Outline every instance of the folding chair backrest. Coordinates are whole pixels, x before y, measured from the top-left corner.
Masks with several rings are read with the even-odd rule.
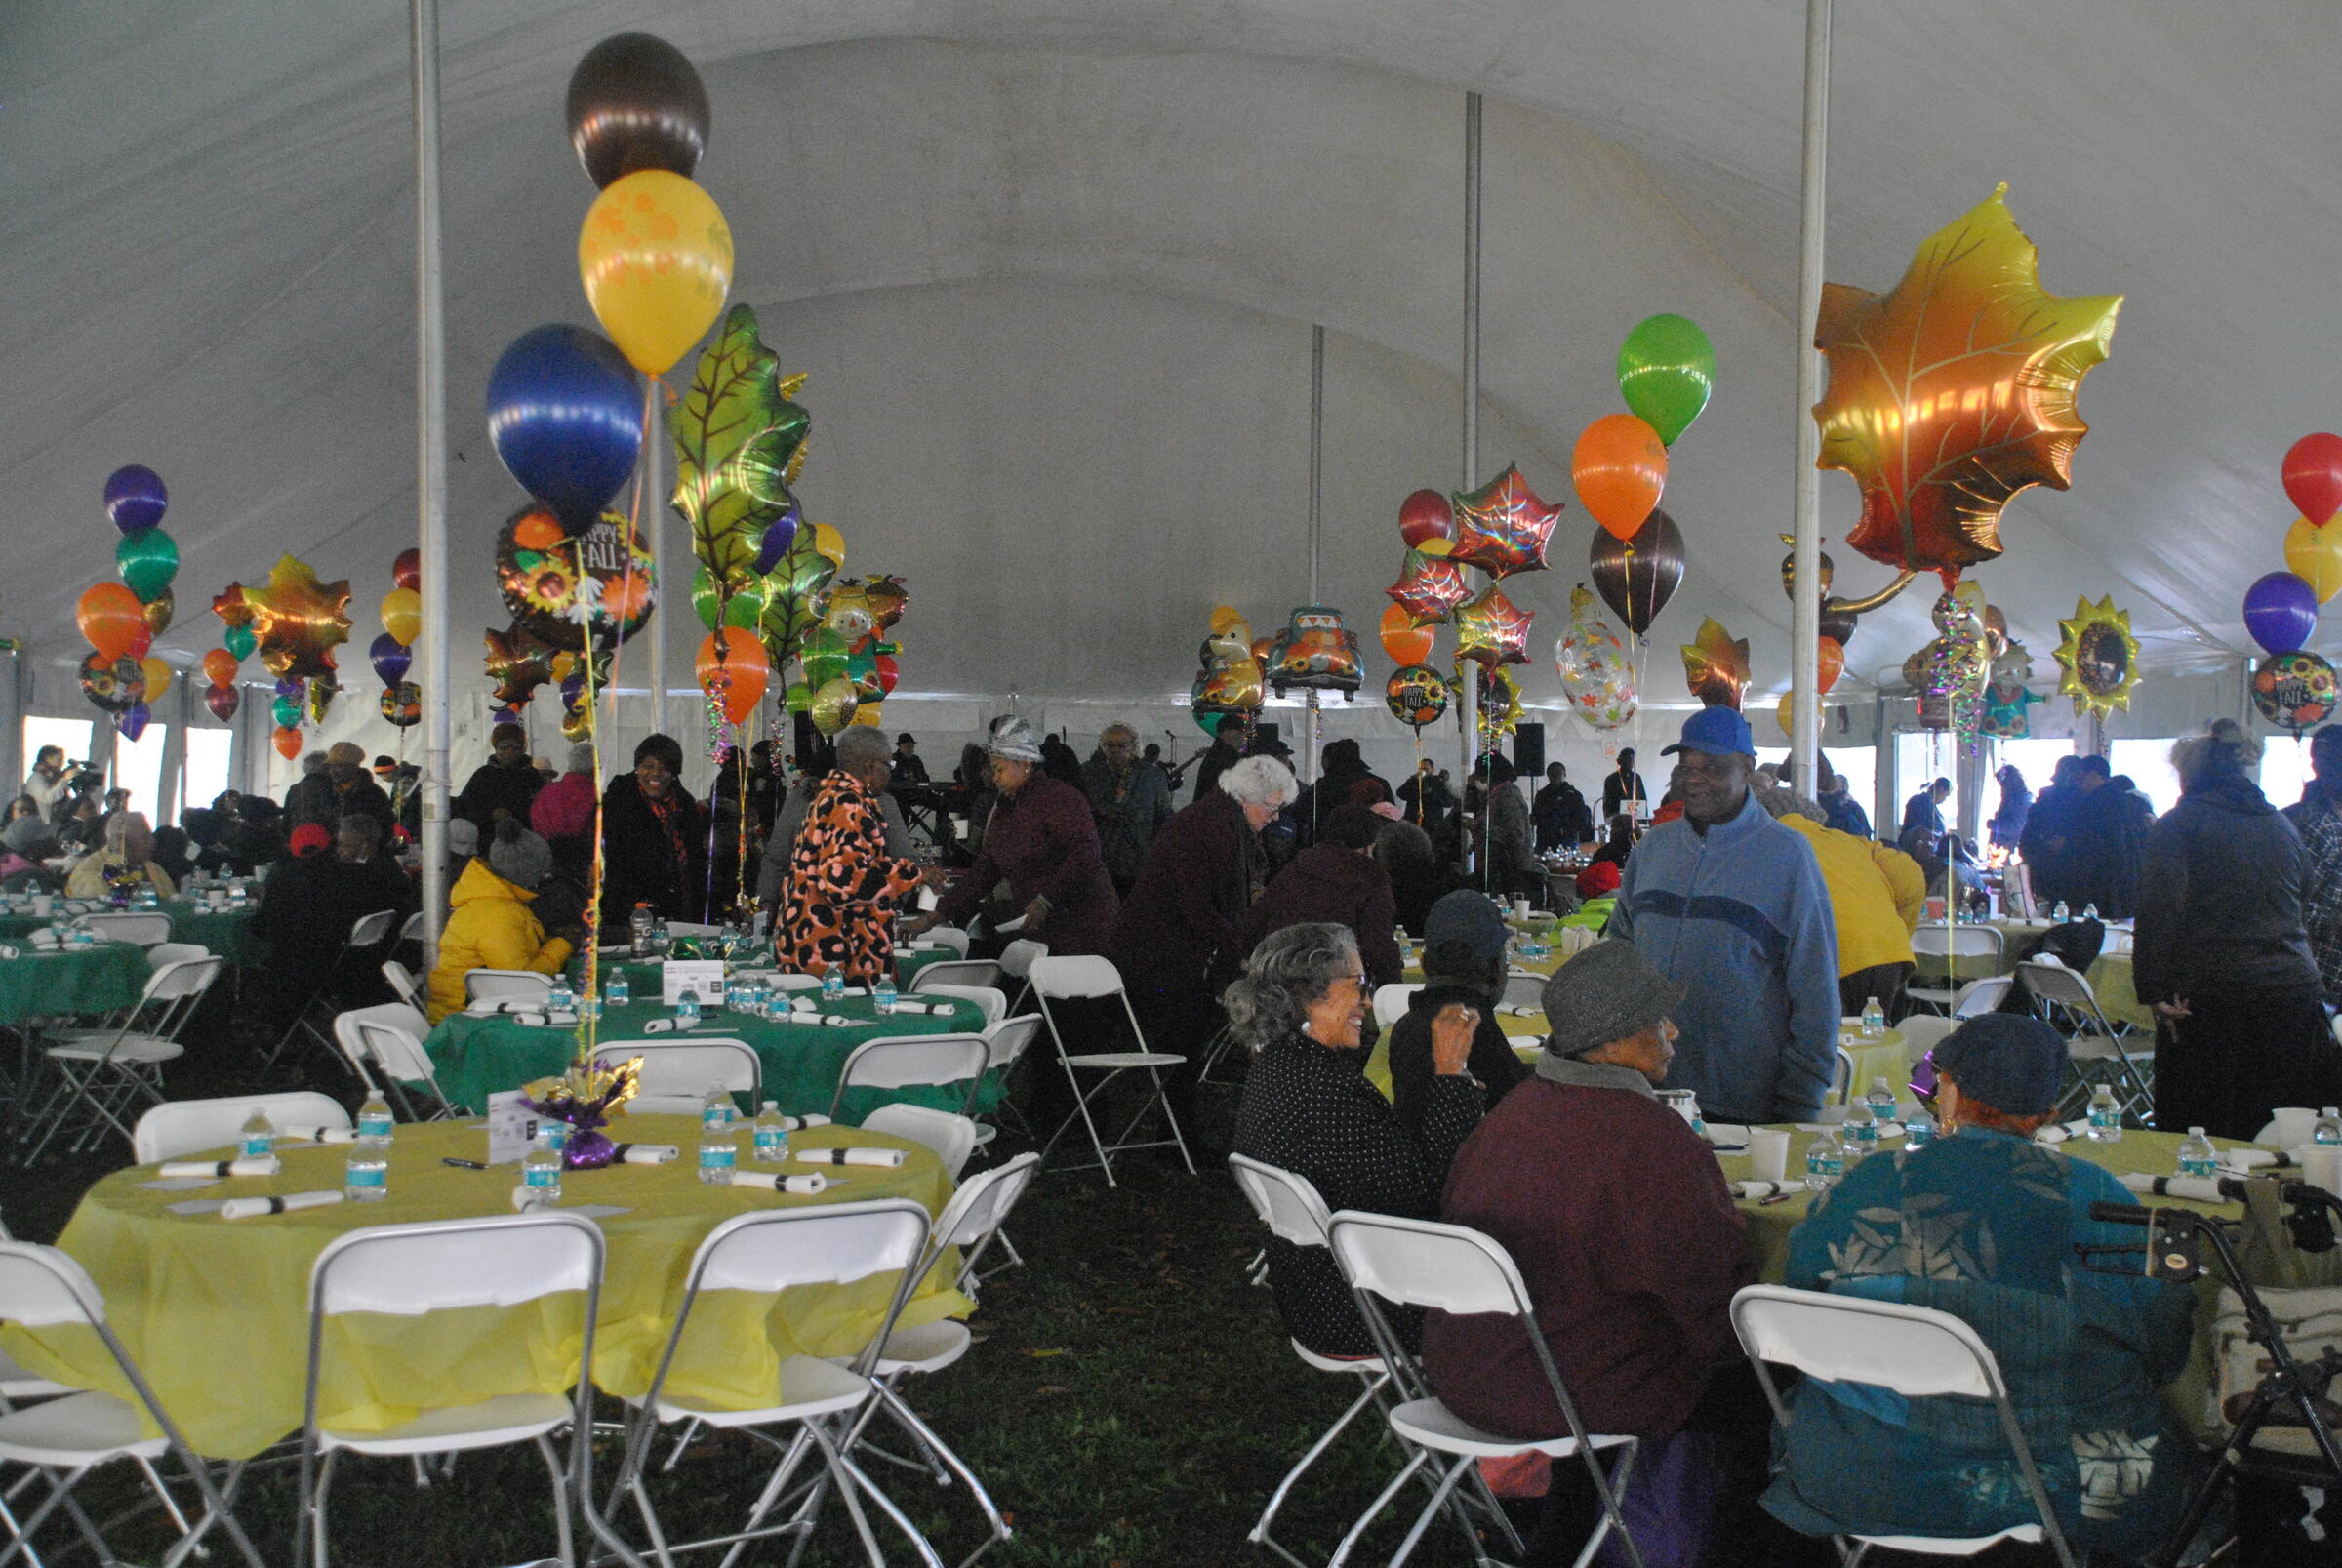
[[[752,1047],[737,1037],[714,1037],[687,1041],[646,1040],[599,1041],[593,1056],[598,1066],[612,1066],[638,1056],[643,1060],[637,1093],[648,1098],[703,1100],[710,1087],[719,1086],[728,1092],[747,1095],[752,1104],[761,1091],[761,1063]]]
[[[1386,1031],[1394,1025],[1409,1010],[1413,996],[1425,987],[1420,984],[1388,984],[1377,988],[1372,999],[1373,1016],[1379,1028]]]
[[[543,1212],[367,1227],[340,1235],[321,1252],[310,1273],[313,1309],[326,1316],[354,1311],[409,1316],[468,1307],[511,1307],[546,1296],[589,1290],[601,1272],[603,1247],[599,1229],[580,1216]]]
[[[1528,971],[1514,970],[1508,973],[1502,1000],[1505,1005],[1542,1009],[1544,989],[1548,977]]]
[[[1458,1315],[1497,1313],[1518,1317],[1530,1311],[1530,1299],[1512,1259],[1494,1239],[1464,1226],[1345,1210],[1328,1218],[1328,1242],[1344,1274],[1355,1286],[1394,1304],[1433,1307]]]
[[[1002,971],[997,960],[953,959],[937,961],[921,968],[913,979],[910,989],[914,993],[924,992],[940,985],[960,987],[975,986],[997,987]]]
[[[1732,1299],[1731,1315],[1743,1347],[1755,1357],[1826,1380],[1858,1382],[1891,1388],[1910,1397],[1956,1395],[1992,1399],[2001,1387],[1993,1354],[1969,1325],[1949,1313],[1903,1304],[1756,1285],[1745,1288]]]
[[[1297,1247],[1327,1246],[1327,1227],[1331,1217],[1323,1200],[1312,1183],[1293,1172],[1240,1155],[1231,1155],[1229,1161],[1235,1183],[1260,1219],[1274,1236]]]
[[[549,975],[530,971],[485,968],[466,970],[464,977],[466,1004],[486,998],[522,997],[541,997],[550,992],[552,981]]]
[[[353,948],[363,948],[375,946],[387,939],[398,920],[396,908],[380,910],[354,921],[345,945]]]
[[[170,916],[159,913],[128,912],[98,912],[80,917],[78,924],[104,939],[151,947],[170,939],[172,932]]]
[[[1854,1072],[1854,1062],[1850,1053],[1843,1047],[1837,1047],[1835,1052],[1830,1099],[1832,1103],[1844,1104],[1849,1100]]]
[[[1029,978],[1033,965],[1039,960],[1048,956],[1048,945],[1032,939],[1020,939],[1007,944],[998,959],[1003,974],[1020,979]]]
[[[1981,978],[1964,985],[1955,998],[1951,1016],[1957,1022],[1998,1011],[2015,984],[2014,976],[2001,975]]]
[[[376,1058],[371,1038],[361,1031],[361,1025],[373,1025],[377,1030],[411,1038],[418,1048],[429,1028],[422,1011],[404,1001],[372,1005],[336,1014],[333,1027],[335,1042],[369,1089],[379,1088],[366,1068],[367,1061]],[[392,1073],[396,1077],[411,1078],[412,1073]]]
[[[1016,1064],[1037,1035],[1044,1022],[1038,1014],[1026,1014],[1000,1020],[985,1031],[989,1057],[989,1067],[1004,1073]]]
[[[0,1241],[0,1320],[34,1329],[66,1324],[91,1324],[104,1322],[105,1308],[98,1287],[78,1262],[57,1248],[29,1243]]]
[[[253,1108],[262,1108],[278,1129],[294,1126],[348,1128],[351,1124],[347,1110],[331,1097],[305,1090],[167,1102],[145,1110],[133,1129],[134,1161],[141,1165],[222,1147],[234,1142]]]
[[[983,1035],[974,1033],[876,1037],[856,1047],[846,1060],[839,1079],[839,1094],[853,1088],[894,1089],[963,1084],[982,1076],[989,1061],[989,1049]]]
[[[1948,957],[1954,960],[1996,957],[2002,952],[2002,935],[1996,927],[1972,924],[1952,925],[1922,924],[1913,932],[1911,941],[1915,956]]]
[[[964,958],[971,946],[969,934],[964,930],[948,926],[937,926],[929,930],[923,939],[951,948]]]
[[[1957,1026],[1954,1020],[1930,1015],[1915,1014],[1905,1018],[1895,1026],[1903,1035],[1908,1060],[1916,1063],[1932,1051]]]
[[[401,1081],[435,1083],[434,1069],[422,1043],[424,1035],[408,1021],[389,1018],[387,1009],[404,1004],[384,1004],[380,1008],[367,1008],[343,1017],[352,1019],[353,1039],[365,1057],[375,1062],[388,1077]]]
[[[933,1236],[936,1247],[978,1248],[998,1229],[1030,1185],[1040,1163],[1038,1152],[1028,1151],[997,1167],[979,1173],[960,1186],[934,1223]]]
[[[2036,959],[2020,964],[2016,971],[2016,979],[2030,994],[2039,1000],[2095,1016],[2098,1010],[2094,994],[2085,977],[2058,963],[2046,963]]]
[[[1033,989],[1044,998],[1059,999],[1113,996],[1122,993],[1122,980],[1111,960],[1096,955],[1049,956],[1036,959],[1031,966],[1030,977]]]
[[[1000,1021],[1007,1009],[1007,998],[1000,989],[988,985],[966,985],[941,984],[918,987],[919,994],[940,1000],[950,999],[969,1002],[977,1007],[982,1015],[983,1026],[988,1028]]]
[[[955,1183],[976,1146],[977,1124],[968,1117],[921,1106],[900,1103],[879,1106],[864,1119],[862,1127],[915,1143],[934,1151]]]
[[[382,973],[396,996],[402,1001],[420,1009],[424,1000],[420,985],[412,971],[395,959],[384,961],[381,966]]]
[[[710,1232],[698,1251],[693,1269],[702,1289],[741,1289],[770,1295],[797,1285],[849,1283],[877,1274],[902,1271],[919,1260],[930,1228],[928,1212],[914,1200],[897,1198],[791,1209],[759,1209],[725,1222]]]
[[[418,910],[408,916],[401,925],[398,940],[402,943],[421,940],[424,930],[423,912]]]
[[[197,944],[172,942],[158,944],[146,949],[150,968],[158,969],[167,963],[206,958],[212,956],[209,948]]]
[[[201,958],[183,959],[158,965],[150,975],[143,994],[148,1001],[173,1001],[201,996],[209,988],[225,961],[209,955]]]

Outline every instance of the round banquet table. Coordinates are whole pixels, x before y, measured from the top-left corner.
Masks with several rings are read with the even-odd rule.
[[[1865,1040],[1859,1032],[1859,1019],[1842,1021],[1837,1044],[1852,1061],[1848,1095],[1850,1099],[1861,1099],[1874,1078],[1884,1077],[1899,1099],[1909,1099],[1910,1063],[1904,1034],[1889,1026],[1878,1038]]]
[[[0,958],[0,1024],[18,1024],[32,1018],[98,1014],[136,1004],[151,972],[145,949],[136,944],[101,941],[89,946],[41,951],[20,945],[18,958]]]
[[[661,1003],[656,967],[627,965],[636,1000],[624,1007],[605,1007],[596,1036],[599,1041],[739,1038],[755,1050],[761,1065],[762,1093],[788,1114],[828,1113],[844,1062],[855,1046],[877,1037],[981,1031],[982,1012],[974,1003],[953,998],[951,1015],[920,1014],[878,1016],[870,997],[845,997],[826,1011],[857,1021],[851,1027],[779,1022],[713,1008],[695,1031],[646,1035],[643,1025],[675,1015]],[[441,1087],[455,1104],[484,1109],[488,1096],[562,1072],[577,1048],[577,1028],[534,1026],[509,1016],[451,1014],[432,1028],[424,1043]],[[893,1090],[856,1089],[839,1107],[839,1119],[855,1126],[881,1105],[906,1102],[955,1112],[961,1108],[962,1091],[941,1087]],[[993,1109],[1001,1094],[996,1074],[989,1074],[978,1090],[977,1109]]]
[[[308,1277],[316,1257],[334,1237],[362,1226],[509,1213],[516,1164],[480,1172],[446,1167],[442,1156],[485,1157],[485,1134],[477,1123],[402,1124],[390,1150],[387,1199],[236,1221],[172,1212],[173,1203],[341,1187],[345,1146],[280,1146],[277,1177],[220,1181],[192,1189],[152,1191],[153,1165],[112,1173],[87,1192],[58,1244],[87,1268],[103,1294],[110,1322],[198,1453],[221,1459],[247,1459],[301,1427],[306,1371]],[[680,1116],[621,1117],[610,1131],[623,1142],[678,1144],[683,1156],[666,1165],[626,1165],[567,1174],[560,1206],[591,1217],[608,1243],[592,1371],[596,1387],[619,1397],[645,1393],[673,1320],[694,1250],[718,1223],[748,1211],[902,1196],[940,1211],[953,1185],[931,1150],[876,1132],[821,1128],[807,1142],[905,1147],[903,1168],[838,1167],[824,1172],[843,1179],[816,1196],[702,1186],[693,1162],[698,1121]],[[379,1432],[429,1406],[468,1403],[508,1392],[563,1392],[580,1335],[583,1299],[572,1294],[517,1307],[470,1307],[420,1316],[345,1313],[330,1325],[320,1419],[338,1428]],[[845,1286],[798,1287],[774,1296],[728,1290],[703,1293],[668,1382],[669,1395],[740,1406],[775,1400],[780,1365],[790,1355],[844,1356],[859,1350],[878,1325],[896,1283],[882,1275]],[[39,1374],[130,1397],[109,1357],[87,1329],[0,1330],[0,1347]],[[905,1307],[906,1327],[965,1314],[974,1306],[950,1285],[957,1260],[948,1253]]]
[[[257,968],[266,964],[270,944],[255,935],[252,928],[259,909],[257,899],[240,908],[215,909],[190,898],[175,898],[162,901],[161,910],[172,918],[172,941],[194,944],[226,960],[230,967],[241,969]]]
[[[908,992],[919,972],[937,962],[955,960],[960,956],[955,949],[940,945],[929,947],[897,946],[894,953],[897,984],[901,989]],[[613,968],[622,967],[627,971],[629,983],[636,994],[642,994],[646,982],[655,990],[658,985],[659,969],[655,961],[634,959],[624,946],[602,950],[598,955],[597,971],[606,977]],[[573,960],[568,970],[574,983],[582,980],[582,960]],[[763,956],[771,957],[768,949]]]

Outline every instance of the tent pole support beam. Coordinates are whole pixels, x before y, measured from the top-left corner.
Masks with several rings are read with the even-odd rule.
[[[1308,603],[1313,607],[1322,603],[1321,575],[1322,545],[1322,471],[1325,330],[1321,324],[1312,325],[1308,535],[1309,584]],[[1320,693],[1313,686],[1306,692],[1306,730],[1303,752],[1304,782],[1313,784],[1319,777],[1321,747]],[[1312,815],[1319,813],[1321,802],[1312,790]],[[1309,826],[1313,835],[1316,825],[1313,820]]]
[[[423,613],[421,638],[424,676],[425,751],[422,815],[424,961],[426,969],[435,963],[447,893],[446,856],[452,712],[446,459],[445,335],[442,285],[438,0],[410,0],[413,64],[416,196],[417,366],[417,494]]]
[[[1797,309],[1796,444],[1793,626],[1791,671],[1793,786],[1809,797],[1818,795],[1820,591],[1819,430],[1810,411],[1821,399],[1821,362],[1814,343],[1824,278],[1828,131],[1833,0],[1807,0],[1801,175],[1800,261]]]
[[[1483,100],[1477,91],[1466,94],[1464,195],[1465,215],[1464,340],[1462,357],[1462,425],[1460,489],[1468,491],[1476,485],[1479,458],[1482,143]],[[1458,659],[1461,694],[1457,706],[1461,729],[1459,793],[1473,775],[1478,752],[1478,668],[1474,663]]]

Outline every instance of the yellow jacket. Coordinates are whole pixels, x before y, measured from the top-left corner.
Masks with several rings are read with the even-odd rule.
[[[1791,814],[1778,820],[1809,840],[1829,894],[1837,935],[1840,977],[1874,966],[1914,961],[1910,938],[1922,912],[1925,895],[1924,873],[1915,860],[1890,846],[1830,828],[1802,815]]]
[[[529,970],[549,975],[558,972],[572,953],[572,945],[563,939],[546,940],[541,923],[528,907],[536,895],[495,874],[484,859],[474,859],[467,864],[451,896],[451,913],[441,935],[438,963],[430,974],[428,1019],[432,1024],[465,1006],[464,973],[475,968]]]
[[[68,874],[65,886],[65,897],[79,899],[102,899],[110,893],[106,872],[123,864],[115,852],[101,849],[87,856],[74,864]],[[149,861],[142,865],[147,878],[159,897],[169,898],[175,894],[174,880],[157,864]]]

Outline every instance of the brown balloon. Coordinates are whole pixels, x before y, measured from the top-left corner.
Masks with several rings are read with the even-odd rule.
[[[1621,541],[1605,530],[1596,530],[1590,553],[1590,570],[1594,584],[1604,601],[1639,636],[1645,633],[1680,584],[1685,569],[1683,538],[1664,508],[1656,508],[1629,540]]]
[[[566,116],[575,149],[596,187],[606,187],[624,175],[660,168],[690,179],[706,147],[710,133],[711,111],[705,86],[687,57],[664,40],[646,33],[628,32],[606,38],[589,50],[576,67],[567,90]]]

